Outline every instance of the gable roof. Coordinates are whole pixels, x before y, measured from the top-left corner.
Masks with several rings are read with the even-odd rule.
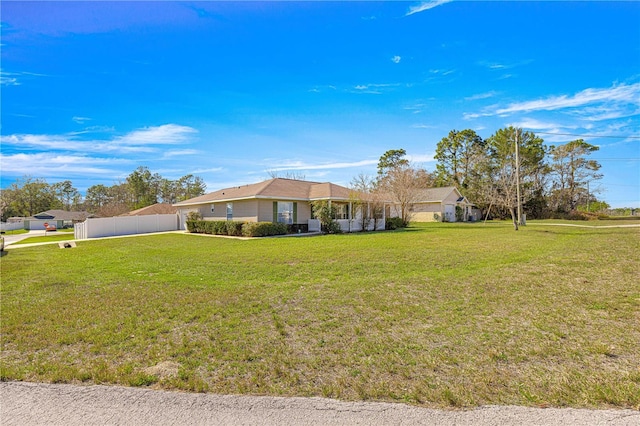
[[[121,215],[122,216],[140,216],[144,215],[167,214],[174,214],[177,212],[177,208],[172,205],[168,203],[157,203],[152,205],[141,208]]]
[[[54,210],[48,210],[43,212],[38,213],[26,219],[43,220],[52,220],[75,221],[83,221],[87,218],[96,216],[86,211],[76,211]]]
[[[242,186],[226,188],[174,204],[177,207],[210,203],[219,202],[228,202],[240,200],[260,198],[263,199],[274,199],[308,201],[325,199],[340,200],[348,200],[351,190],[345,187],[328,182],[322,183],[281,178],[275,178],[266,181]]]
[[[456,187],[451,186],[448,187],[431,188],[420,190],[419,196],[415,199],[420,200],[417,202],[441,202],[450,196],[452,192],[456,192],[456,199],[460,199],[462,196]]]

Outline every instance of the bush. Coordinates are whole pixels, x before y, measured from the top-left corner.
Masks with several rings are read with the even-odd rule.
[[[186,223],[188,231],[192,233],[201,233],[215,235],[219,235],[242,236],[242,228],[243,222],[223,221],[188,220]]]
[[[226,227],[226,235],[231,236],[242,236],[242,230],[243,222],[227,221],[226,223],[225,221]]]
[[[284,223],[261,222],[250,222],[242,224],[242,235],[246,237],[261,237],[277,235],[283,235],[287,233],[287,227]]]
[[[406,227],[405,226],[403,222],[401,217],[393,217],[391,218],[386,218],[385,225],[385,229],[388,230],[393,230]]]
[[[339,223],[335,221],[332,220],[322,227],[324,232],[330,234],[337,234],[342,233],[342,230]]]

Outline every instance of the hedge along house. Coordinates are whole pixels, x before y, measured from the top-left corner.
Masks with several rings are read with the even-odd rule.
[[[420,190],[417,200],[413,205],[413,211],[412,220],[418,222],[431,222],[435,221],[440,222],[473,221],[479,220],[479,210],[475,209],[473,204],[467,198],[462,195],[456,187],[443,187]]]
[[[276,222],[288,224],[294,231],[299,230],[303,232],[320,230],[320,222],[313,218],[312,205],[313,201],[329,201],[336,209],[336,219],[344,232],[362,230],[361,216],[354,207],[354,198],[358,196],[348,188],[328,182],[322,183],[280,178],[275,178],[269,180],[253,184],[223,189],[174,204],[178,209],[181,229],[186,229],[187,215],[191,212],[198,212],[204,220],[230,220],[244,222]],[[369,220],[368,229],[372,229],[375,223],[377,229],[384,229],[384,217],[377,221]]]

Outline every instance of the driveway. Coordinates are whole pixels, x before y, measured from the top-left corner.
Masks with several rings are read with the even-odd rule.
[[[32,230],[22,234],[10,235],[2,234],[5,240],[5,246],[12,244],[30,237],[37,236],[45,236],[46,231],[42,230]],[[50,235],[54,233],[50,233]]]
[[[0,422],[3,426],[16,425],[24,426],[35,425],[291,425],[418,425],[498,426],[519,425],[579,426],[583,425],[636,426],[640,423],[640,410],[591,410],[583,409],[531,408],[512,406],[489,406],[468,410],[438,410],[422,408],[397,403],[345,402],[323,398],[279,397],[197,394],[115,386],[90,385],[86,386],[16,382],[0,382]]]

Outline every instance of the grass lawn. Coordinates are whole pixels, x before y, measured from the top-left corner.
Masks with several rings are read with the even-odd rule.
[[[69,241],[74,240],[74,236],[67,233],[61,234],[51,234],[44,236],[39,236],[29,237],[19,241],[11,244],[13,245],[27,244],[47,242],[52,242]]]
[[[14,235],[23,234],[28,232],[28,230],[22,229],[18,229],[16,230],[5,231],[1,234],[4,235]]]
[[[528,226],[515,233],[508,223],[486,224],[425,224],[402,231],[303,238],[279,238],[245,241],[193,235],[172,234],[79,242],[77,248],[65,250],[49,245],[12,250],[2,257],[0,379],[5,380],[106,383],[235,394],[322,396],[352,400],[400,401],[436,407],[493,404],[589,407],[640,407],[640,228],[583,228]]]

